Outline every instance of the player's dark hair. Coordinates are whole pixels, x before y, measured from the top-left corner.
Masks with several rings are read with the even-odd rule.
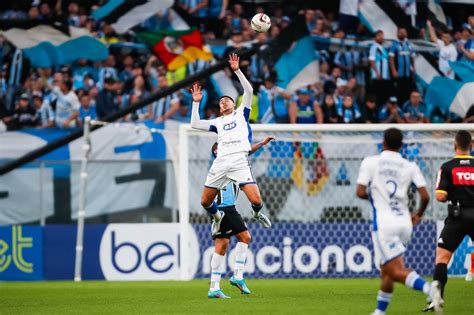
[[[390,128],[384,131],[384,143],[387,149],[395,151],[399,151],[403,144],[403,135],[401,130],[396,128]]]
[[[220,97],[218,101],[218,103],[219,103],[221,99],[227,97],[225,98],[229,98],[235,105],[235,102],[233,98],[227,95],[224,95]]]
[[[379,33],[383,33],[383,31],[382,30],[378,30],[374,33],[374,37],[376,37]]]
[[[470,150],[472,139],[471,133],[465,130],[461,130],[459,131],[458,131],[455,137],[455,141],[457,148],[461,150],[466,151]]]

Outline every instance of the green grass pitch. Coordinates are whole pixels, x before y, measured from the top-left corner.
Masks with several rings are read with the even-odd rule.
[[[81,283],[67,282],[0,282],[0,314],[211,314],[262,314],[370,314],[375,307],[375,301],[379,283],[379,279],[324,279],[280,280],[248,279],[248,285],[254,294],[245,297],[235,288],[230,286],[227,279],[223,279],[220,286],[232,299],[207,299],[208,280],[196,280],[188,282],[121,282],[87,281]],[[474,282],[467,282],[459,278],[450,278],[446,291],[446,306],[444,314],[474,314]],[[419,314],[425,303],[424,295],[397,284],[394,296],[388,310],[388,314]]]

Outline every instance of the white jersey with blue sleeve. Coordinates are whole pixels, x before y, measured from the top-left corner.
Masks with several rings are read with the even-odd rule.
[[[387,222],[393,225],[395,218],[398,222],[399,219],[411,222],[411,217],[408,207],[408,190],[412,183],[418,188],[425,187],[426,182],[418,166],[414,163],[403,158],[400,153],[391,151],[383,151],[380,155],[367,157],[363,161],[361,165],[357,182],[359,184],[369,187],[370,191],[370,197],[373,209],[373,219],[376,224]]]
[[[406,244],[410,241],[412,230],[412,225],[411,216],[408,207],[408,189],[413,183],[417,188],[426,187],[426,182],[418,166],[414,163],[403,158],[400,153],[391,151],[383,151],[380,155],[367,157],[363,161],[360,168],[357,184],[366,186],[369,190],[369,198],[372,208],[371,216],[372,222],[372,237],[374,245],[374,250],[376,258],[382,265],[391,260],[403,254],[406,250]]]
[[[251,108],[253,89],[251,85],[240,70],[236,70],[235,73],[239,79],[244,89],[244,92],[241,106],[231,114],[222,116],[212,120],[200,120],[199,113],[199,103],[193,102],[191,121],[191,127],[198,129],[214,132],[218,134],[218,158],[231,154],[239,152],[249,152],[251,149],[252,131],[248,122]]]

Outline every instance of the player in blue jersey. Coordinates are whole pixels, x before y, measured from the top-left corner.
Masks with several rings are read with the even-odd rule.
[[[235,251],[234,273],[230,280],[230,284],[238,288],[242,294],[250,294],[251,292],[248,288],[245,280],[243,276],[248,246],[251,240],[251,236],[244,221],[234,205],[238,195],[239,187],[234,182],[230,182],[224,189],[219,190],[216,200],[217,208],[225,214],[222,218],[219,229],[216,233],[212,235],[215,245],[215,249],[211,261],[211,281],[210,288],[208,292],[208,298],[229,298],[220,288],[220,282],[222,269],[225,262],[225,255],[229,245],[230,236],[235,236],[238,241]],[[251,146],[250,155],[275,138],[269,136],[262,141]],[[214,158],[217,156],[217,142],[211,147]],[[215,221],[213,221],[213,230],[215,225]]]

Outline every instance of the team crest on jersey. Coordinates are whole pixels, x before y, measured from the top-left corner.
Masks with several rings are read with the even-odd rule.
[[[223,130],[227,130],[226,131],[234,129],[236,126],[236,121],[232,121],[232,122],[228,124],[224,124],[223,126]]]

